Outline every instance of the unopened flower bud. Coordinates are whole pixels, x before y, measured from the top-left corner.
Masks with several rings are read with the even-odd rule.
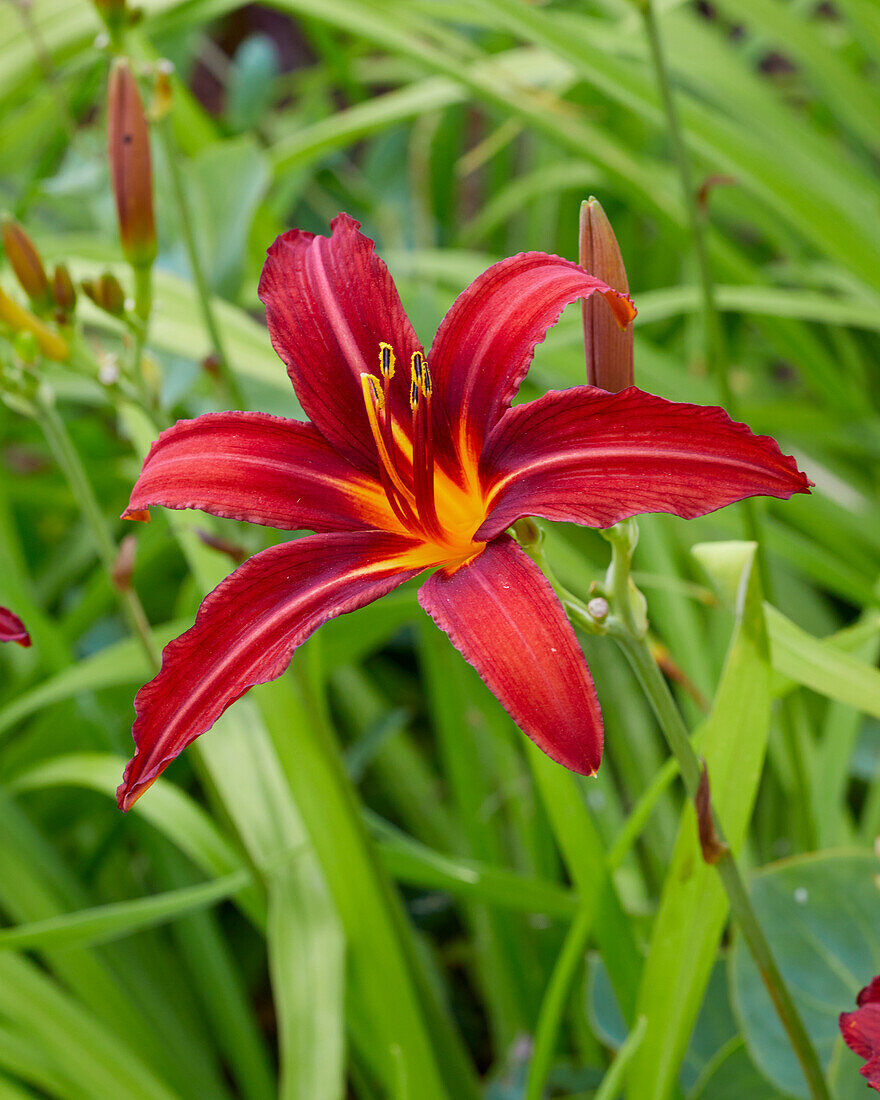
[[[543,540],[543,532],[533,518],[527,516],[519,518],[513,525],[513,531],[518,542],[526,549],[539,546]]]
[[[127,61],[119,58],[111,70],[108,97],[108,151],[113,189],[116,202],[122,247],[129,262],[136,267],[148,267],[156,256],[156,238],[153,205],[151,157],[148,126],[136,80]]]
[[[603,597],[596,596],[588,601],[587,610],[591,617],[599,623],[604,622],[608,615],[610,610],[608,601]]]
[[[54,267],[51,286],[53,299],[59,311],[66,315],[72,313],[76,304],[76,291],[68,269],[63,263]]]
[[[129,534],[121,540],[111,572],[111,579],[115,587],[120,591],[130,590],[134,570],[137,542],[134,536]]]
[[[600,294],[594,294],[582,302],[587,375],[588,383],[614,393],[632,385],[634,380],[632,324],[621,330],[608,304]],[[615,289],[625,293],[629,292],[628,280],[616,237],[605,213],[597,199],[592,198],[581,204],[579,231],[579,263],[583,268]]]
[[[111,272],[104,272],[97,280],[86,279],[81,282],[82,291],[101,309],[115,316],[122,316],[125,310],[125,297],[124,292],[117,278]]]
[[[39,310],[44,310],[50,303],[51,298],[48,279],[39,253],[25,230],[16,221],[4,216],[0,231],[7,258],[18,281],[32,303]]]
[[[41,352],[45,357],[60,362],[66,361],[71,353],[67,342],[32,313],[0,289],[0,321],[16,332],[28,331],[35,336]]]

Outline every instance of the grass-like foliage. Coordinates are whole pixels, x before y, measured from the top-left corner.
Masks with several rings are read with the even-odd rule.
[[[867,1084],[837,1025],[880,969],[880,589],[880,9],[875,0],[721,0],[651,4],[653,0],[273,0],[268,8],[214,0],[147,0],[136,10],[108,0],[8,0],[0,9],[0,206],[7,211],[0,282],[0,1043],[0,1100],[699,1100],[861,1097]],[[417,602],[415,581],[325,625],[299,648],[287,673],[241,698],[123,815],[114,796],[132,747],[133,696],[155,674],[161,648],[191,626],[201,600],[243,560],[293,535],[192,511],[154,509],[150,525],[119,521],[157,432],[178,420],[232,407],[306,419],[269,337],[257,291],[267,247],[290,226],[323,234],[339,210],[356,217],[389,265],[425,349],[453,298],[495,260],[531,249],[577,260],[580,202],[597,194],[618,239],[635,305],[635,385],[673,401],[718,405],[779,445],[815,483],[811,495],[747,501],[693,520],[651,513],[612,533],[560,523],[526,524],[517,535],[563,595],[591,669],[605,721],[605,757],[594,779],[567,772],[528,740]],[[540,346],[517,401],[586,383],[581,307],[572,305]],[[524,675],[542,692],[552,671],[538,660]],[[849,1030],[875,1037],[871,1001]]]

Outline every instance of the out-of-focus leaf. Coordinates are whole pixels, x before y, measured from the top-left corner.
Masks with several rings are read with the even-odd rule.
[[[12,726],[40,709],[88,691],[97,691],[109,687],[129,683],[137,685],[151,678],[151,669],[138,639],[130,637],[114,643],[99,652],[64,669],[35,687],[26,691],[0,710],[0,736]],[[179,620],[153,630],[152,635],[155,643],[159,649],[191,625],[187,620]]]
[[[849,704],[866,713],[880,718],[880,671],[848,654],[835,649],[808,634],[771,605],[765,605],[772,664],[775,671],[814,691],[840,702]]]
[[[192,193],[196,237],[212,291],[222,297],[235,298],[239,289],[249,231],[255,211],[268,185],[269,171],[265,155],[255,138],[250,134],[232,139],[207,145],[187,164],[187,174]]]
[[[274,95],[275,85],[280,69],[278,50],[272,38],[265,34],[251,34],[241,42],[234,55],[226,87],[226,100],[225,111],[227,122],[232,129],[238,132],[250,131],[256,128],[266,116]]]
[[[252,876],[244,869],[211,882],[145,898],[111,904],[11,928],[0,929],[0,950],[29,950],[72,945],[89,945],[106,942],[163,923],[226,899],[250,884]]]

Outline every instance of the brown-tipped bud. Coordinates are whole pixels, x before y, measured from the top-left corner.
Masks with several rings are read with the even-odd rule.
[[[112,66],[108,96],[108,151],[113,189],[116,202],[122,247],[129,262],[136,267],[148,267],[155,258],[157,248],[153,206],[152,172],[148,125],[135,78],[127,61],[119,58]]]
[[[54,267],[51,286],[53,299],[57,308],[65,317],[75,310],[77,294],[68,269],[63,263]]]
[[[50,305],[51,299],[48,278],[39,253],[25,230],[16,221],[4,216],[0,230],[7,258],[18,281],[32,303],[38,310],[44,310]]]
[[[99,290],[102,308],[115,316],[121,316],[125,310],[125,295],[122,287],[117,278],[111,272],[106,272],[101,275],[99,282]]]
[[[594,294],[582,303],[587,375],[588,383],[616,393],[634,383],[632,324],[621,330],[606,300],[600,294]],[[592,197],[581,204],[579,228],[579,262],[581,266],[616,290],[628,293],[629,287],[626,272],[616,237],[605,213],[597,199]]]
[[[125,591],[131,588],[131,580],[134,572],[135,558],[137,543],[136,538],[130,534],[124,537],[119,546],[116,558],[111,573],[111,578],[114,585],[119,591]]]
[[[111,272],[104,272],[98,280],[88,279],[81,281],[81,288],[88,298],[101,309],[115,316],[122,316],[125,309],[125,297],[124,292],[117,278]]]

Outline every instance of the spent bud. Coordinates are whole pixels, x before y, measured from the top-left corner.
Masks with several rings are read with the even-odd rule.
[[[0,230],[6,256],[19,283],[34,306],[39,310],[44,310],[49,306],[51,299],[48,278],[38,251],[23,227],[11,218],[4,216]]]
[[[594,294],[582,303],[587,375],[588,383],[614,393],[632,385],[634,380],[633,353],[633,331],[631,323],[622,331],[602,295]],[[618,291],[629,293],[628,280],[616,237],[605,213],[597,199],[592,197],[581,204],[579,230],[579,263],[583,268]]]
[[[136,267],[149,267],[155,257],[157,248],[153,204],[152,170],[148,126],[136,80],[127,61],[119,58],[112,66],[108,96],[108,152],[113,190],[116,203],[122,247],[129,262]]]

